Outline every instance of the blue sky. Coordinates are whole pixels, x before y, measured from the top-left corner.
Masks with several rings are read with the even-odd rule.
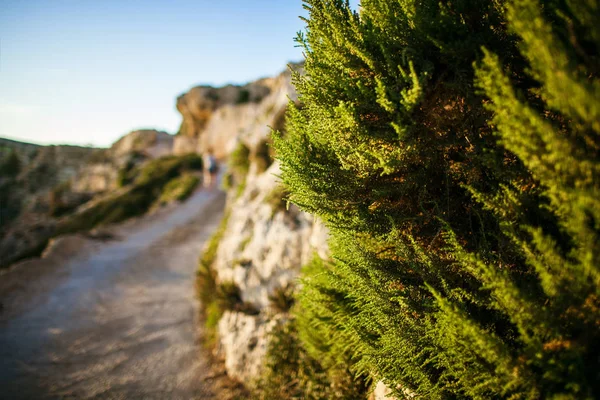
[[[175,108],[175,97],[197,84],[241,83],[282,72],[287,62],[301,60],[301,50],[294,47],[293,37],[304,26],[298,16],[304,14],[300,0],[145,0],[0,0],[0,136],[43,144],[67,143],[84,145],[107,146],[129,131],[141,128],[154,128],[176,133],[181,119]]]

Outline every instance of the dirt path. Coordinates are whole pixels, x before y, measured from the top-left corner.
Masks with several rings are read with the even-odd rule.
[[[184,204],[112,229],[117,239],[104,242],[76,237],[66,239],[45,259],[29,262],[0,276],[0,381],[0,399],[94,399],[202,399],[221,398],[214,388],[214,376],[208,359],[200,349],[198,342],[197,307],[194,291],[194,273],[201,248],[219,222],[224,204],[224,194],[198,191]]]

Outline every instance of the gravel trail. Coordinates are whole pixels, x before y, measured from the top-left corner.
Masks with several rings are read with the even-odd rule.
[[[101,241],[78,236],[66,238],[58,243],[45,258],[28,262],[0,275],[0,399],[220,399],[217,379],[210,361],[199,346],[198,306],[194,291],[194,275],[202,246],[219,223],[225,201],[223,192],[198,191],[186,202],[110,229],[113,239]]]

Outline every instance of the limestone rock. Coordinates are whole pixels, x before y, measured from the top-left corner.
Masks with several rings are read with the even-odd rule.
[[[261,316],[252,316],[237,312],[233,312],[227,311],[221,319],[218,326],[220,338],[220,351],[224,357],[226,370],[229,376],[241,382],[249,382],[260,374],[262,360],[266,354],[268,343],[268,334],[278,322],[274,320],[268,320]]]
[[[276,77],[262,79],[243,86],[227,86],[220,88],[215,88],[204,86],[195,87],[177,98],[177,108],[182,115],[183,120],[178,137],[192,138],[197,140],[196,151],[202,153],[208,149],[212,150],[218,158],[225,158],[235,147],[238,141],[242,140],[252,145],[258,140],[264,139],[270,132],[269,126],[274,127],[282,123],[282,117],[289,99],[295,100],[297,97],[291,81],[291,74],[287,71]],[[181,142],[177,146],[185,149],[191,142],[187,142],[182,139],[175,139]]]
[[[372,400],[396,400],[394,399],[396,398],[391,395],[391,391],[382,381],[378,381],[376,385],[375,389],[372,393],[369,399]]]
[[[327,230],[311,216],[300,211],[292,204],[288,210],[275,210],[266,200],[277,188],[278,183],[275,176],[279,174],[279,164],[276,162],[265,172],[257,176],[249,176],[245,192],[231,204],[230,222],[225,233],[218,251],[215,265],[220,281],[233,281],[240,289],[243,300],[262,310],[269,308],[269,296],[277,289],[295,284],[301,267],[309,262],[315,252],[323,257],[327,257]]]
[[[83,169],[78,177],[74,180],[72,188],[77,192],[99,193],[114,189],[116,180],[117,179],[118,169],[111,163],[107,162],[105,163],[92,164]]]
[[[173,136],[163,131],[151,130],[137,130],[129,133],[121,138],[111,146],[110,153],[113,158],[118,158],[136,152],[141,153],[148,158],[156,158],[172,154],[173,146]]]
[[[178,135],[174,137],[173,150],[174,155],[183,155],[196,152],[198,148],[198,141],[196,138],[182,135]]]

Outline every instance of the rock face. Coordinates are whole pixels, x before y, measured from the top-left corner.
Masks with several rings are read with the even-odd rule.
[[[264,140],[270,131],[269,126],[282,123],[281,118],[288,101],[288,96],[295,99],[295,92],[290,80],[290,73],[286,71],[277,77],[261,79],[243,86],[228,86],[221,88],[214,88],[203,86],[193,88],[188,92],[178,97],[177,102],[177,108],[182,115],[183,119],[179,135],[175,138],[175,150],[180,153],[188,151],[192,148],[201,153],[211,148],[218,158],[224,158],[233,150],[238,140],[243,140],[253,145],[256,140]]]
[[[116,180],[117,178],[118,170],[110,160],[106,162],[96,163],[89,165],[82,169],[78,177],[73,182],[72,187],[74,191],[84,193],[99,193],[114,189]]]
[[[220,348],[221,354],[225,361],[225,367],[228,375],[242,382],[249,382],[260,374],[262,366],[262,362],[267,351],[268,341],[268,334],[278,322],[275,318],[269,318],[263,315],[254,316],[236,312],[231,312],[227,311],[219,322],[218,328],[220,333]]]
[[[270,300],[275,293],[296,285],[300,269],[316,253],[327,258],[327,230],[293,205],[287,208],[281,198],[284,194],[276,177],[280,173],[278,161],[268,165],[257,162],[252,156],[260,153],[269,139],[271,128],[283,129],[284,115],[288,102],[297,98],[288,71],[276,77],[264,79],[242,87],[228,87],[217,89],[198,87],[179,97],[177,105],[184,118],[182,130],[175,140],[175,149],[182,152],[195,145],[198,152],[211,148],[219,158],[226,158],[240,142],[249,149],[250,165],[241,193],[235,188],[228,194],[228,224],[221,240],[213,267],[219,283],[233,283],[239,290],[241,298],[255,312],[250,314],[234,311],[227,311],[219,322],[219,353],[223,356],[228,375],[245,383],[251,382],[260,375],[269,340],[268,335],[274,326],[287,318]]]
[[[269,333],[279,320],[286,318],[273,304],[271,299],[276,292],[295,286],[301,267],[310,261],[314,253],[327,258],[327,230],[310,216],[291,205],[288,210],[281,206],[281,200],[275,197],[280,193],[276,176],[279,171],[279,163],[275,163],[263,173],[249,172],[244,192],[236,199],[230,198],[230,213],[229,222],[218,250],[214,267],[218,273],[218,282],[233,282],[239,289],[243,301],[259,311],[259,315],[249,315],[239,312],[227,312],[219,323],[220,351],[224,358],[227,371],[230,376],[243,382],[251,382],[259,376],[267,349]]]
[[[290,205],[287,211],[279,198],[271,199],[276,196],[280,197],[276,176],[279,174],[279,164],[275,163],[266,171],[258,175],[249,174],[244,192],[231,203],[229,223],[218,250],[215,266],[221,281],[233,281],[240,289],[243,300],[261,311],[270,308],[269,296],[276,290],[284,288],[295,283],[300,267],[308,263],[316,251],[321,257],[327,257],[327,231],[321,224],[315,223],[313,217],[298,210],[295,205]]]
[[[5,166],[10,159],[17,160],[16,164],[10,169],[2,168],[0,175],[0,261],[0,268],[8,265],[23,255],[38,251],[45,245],[45,239],[54,228],[55,221],[51,214],[56,193],[70,191],[67,187],[69,182],[76,177],[86,163],[98,155],[101,150],[75,146],[41,146],[0,139],[0,165]],[[87,196],[75,194],[65,197],[65,205],[72,205],[85,201]]]

